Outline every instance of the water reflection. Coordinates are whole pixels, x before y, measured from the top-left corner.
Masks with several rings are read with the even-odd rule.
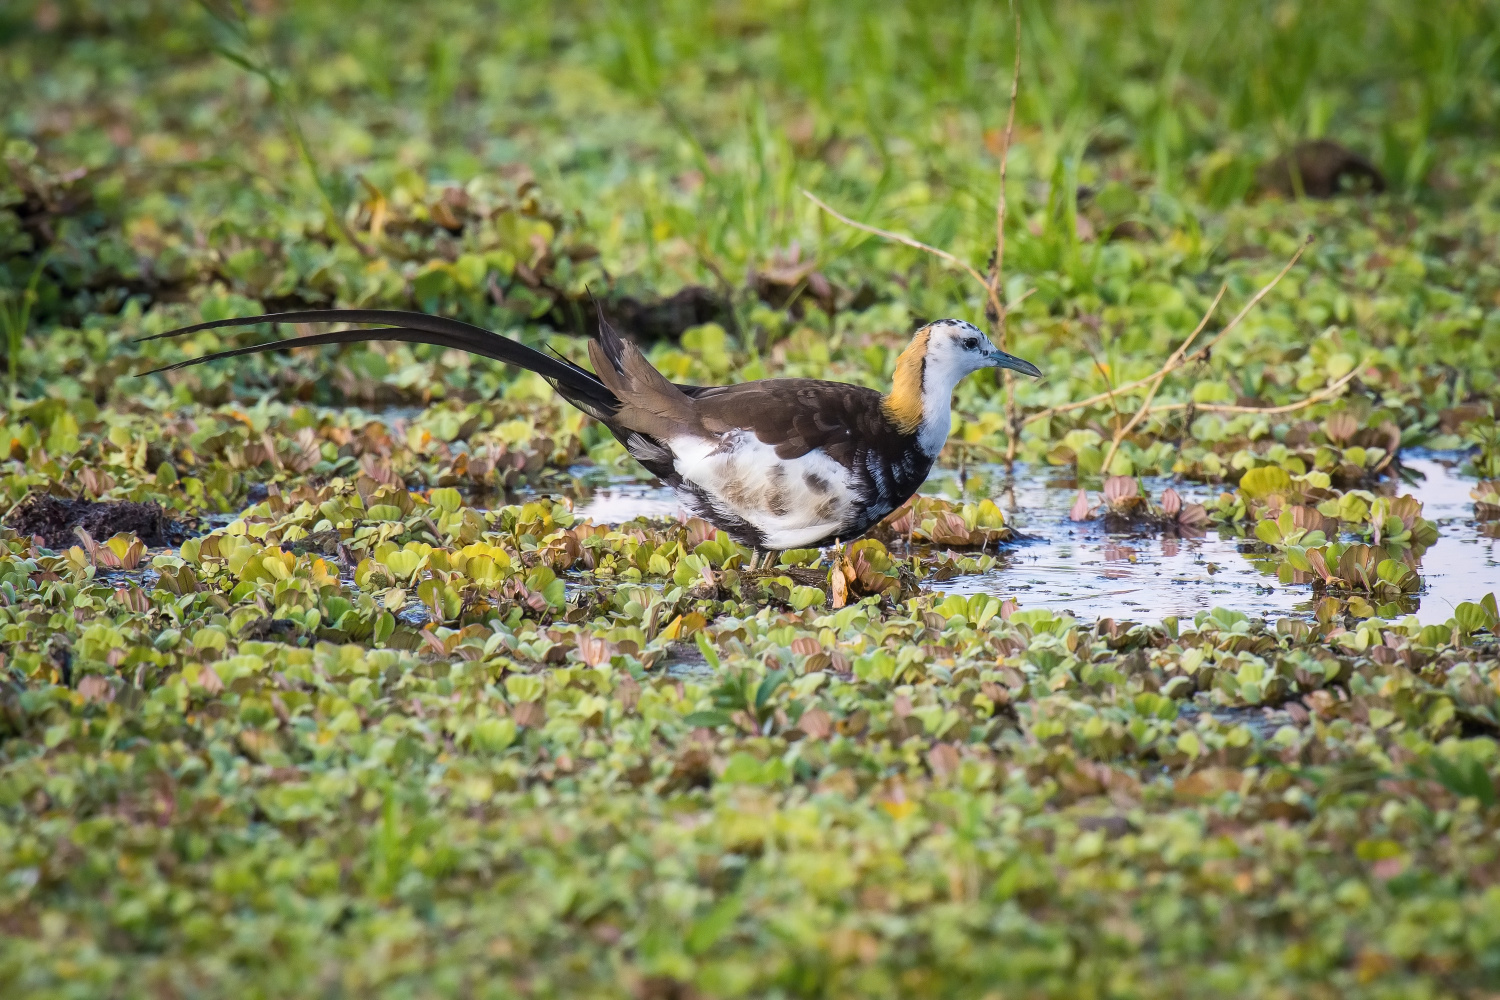
[[[597,523],[620,523],[640,517],[675,518],[686,515],[673,491],[659,485],[630,480],[609,482],[591,491],[575,501],[575,514]]]
[[[1067,610],[1083,618],[1107,617],[1155,620],[1167,615],[1186,617],[1217,605],[1268,617],[1311,613],[1313,595],[1310,586],[1283,586],[1249,555],[1251,544],[1213,530],[1199,538],[1159,537],[1109,529],[1096,521],[1073,524],[1066,516],[1076,494],[1076,484],[1018,466],[1013,475],[998,467],[972,470],[961,488],[953,471],[939,470],[923,490],[952,498],[994,496],[1029,540],[1016,546],[1003,566],[985,575],[955,578],[940,585],[943,592],[1017,597],[1023,606]],[[1500,587],[1500,559],[1495,539],[1484,537],[1473,519],[1472,481],[1457,474],[1458,458],[1419,454],[1403,459],[1413,482],[1385,486],[1388,492],[1413,495],[1424,503],[1424,516],[1438,523],[1442,534],[1422,559],[1423,588],[1412,601],[1414,611],[1423,623],[1440,623],[1452,615],[1455,605]],[[1147,493],[1156,498],[1169,483],[1189,502],[1210,500],[1217,488],[1147,479]]]
[[[1500,589],[1500,553],[1497,549],[1497,539],[1486,535],[1474,519],[1474,502],[1469,493],[1476,480],[1456,474],[1461,460],[1452,456],[1426,455],[1413,458],[1403,457],[1403,466],[1425,477],[1399,490],[1423,501],[1423,516],[1437,523],[1440,530],[1440,540],[1423,555],[1421,574],[1423,579],[1418,616],[1424,623],[1441,623],[1451,616],[1458,603],[1480,599],[1487,592]]]

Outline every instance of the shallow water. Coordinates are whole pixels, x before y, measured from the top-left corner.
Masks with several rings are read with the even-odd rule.
[[[956,470],[936,469],[921,492],[952,498],[993,498],[1024,538],[1002,549],[1000,566],[989,572],[931,583],[934,590],[956,594],[988,593],[1017,599],[1022,607],[1065,610],[1085,620],[1103,617],[1153,622],[1170,615],[1185,617],[1220,606],[1267,618],[1311,614],[1314,596],[1309,586],[1285,586],[1255,566],[1240,549],[1246,542],[1211,530],[1199,538],[1173,538],[1151,531],[1110,531],[1099,521],[1073,523],[1068,517],[1077,489],[1061,470],[1018,467],[1013,474],[999,466],[969,468],[961,490]],[[1496,540],[1480,536],[1473,520],[1472,480],[1457,475],[1457,459],[1438,455],[1406,457],[1404,467],[1424,477],[1394,490],[1423,500],[1425,516],[1439,523],[1441,538],[1423,557],[1423,590],[1415,597],[1415,612],[1423,623],[1442,623],[1457,604],[1500,588],[1500,556]],[[670,490],[650,483],[612,481],[576,502],[578,515],[600,523],[618,523],[638,517],[678,517],[683,511]],[[1219,488],[1147,478],[1143,484],[1154,499],[1170,484],[1189,502],[1208,500]]]
[[[966,497],[989,496],[1003,509],[1013,527],[1027,537],[1010,548],[1002,566],[985,574],[955,578],[936,585],[942,592],[962,594],[988,593],[1017,599],[1022,607],[1065,610],[1086,621],[1101,617],[1156,621],[1166,616],[1188,617],[1219,605],[1270,618],[1310,610],[1311,593],[1304,588],[1281,588],[1274,577],[1263,576],[1238,549],[1243,542],[1211,530],[1194,539],[1165,536],[1153,530],[1111,531],[1100,521],[1071,522],[1068,515],[1077,494],[1071,480],[1046,478],[1059,472],[1018,467],[1013,475],[1000,467],[971,468],[962,492]],[[959,495],[957,474],[943,469],[930,478],[923,491],[954,498]],[[1176,485],[1185,502],[1203,502],[1218,493],[1210,487]],[[1157,499],[1169,481],[1147,478],[1142,487]]]
[[[1403,459],[1403,465],[1424,475],[1425,479],[1399,490],[1422,500],[1424,516],[1440,525],[1439,541],[1424,554],[1422,562],[1423,588],[1419,595],[1421,605],[1417,613],[1423,624],[1441,623],[1451,616],[1458,603],[1477,600],[1488,592],[1500,590],[1500,541],[1480,534],[1474,518],[1474,503],[1469,491],[1475,484],[1474,478],[1457,475],[1459,459],[1435,455]]]
[[[639,517],[656,518],[672,518],[685,517],[686,513],[671,489],[654,483],[626,480],[610,482],[575,502],[574,513],[578,516],[596,523],[622,523]]]
[[[1185,617],[1218,605],[1265,617],[1310,613],[1313,597],[1310,585],[1286,586],[1259,569],[1240,551],[1243,541],[1212,530],[1202,538],[1178,540],[1158,535],[1108,532],[1099,521],[1074,524],[1066,517],[1076,492],[1070,483],[1044,481],[1034,470],[1018,468],[1014,477],[997,467],[970,473],[964,494],[993,496],[1019,530],[1039,540],[1019,543],[1007,565],[980,576],[958,578],[938,585],[944,592],[968,594],[984,592],[1017,597],[1023,606],[1067,609],[1084,618],[1102,617],[1158,619],[1169,614]],[[1474,600],[1500,585],[1500,559],[1495,540],[1479,536],[1469,491],[1474,481],[1457,475],[1457,460],[1425,455],[1405,458],[1404,467],[1422,477],[1415,482],[1387,488],[1399,495],[1411,494],[1424,503],[1424,515],[1438,523],[1441,537],[1422,559],[1423,589],[1416,595],[1414,612],[1423,623],[1443,623],[1461,601]],[[930,478],[923,491],[957,497],[956,474],[944,469]],[[1215,487],[1174,484],[1186,501],[1202,502],[1219,492]],[[1146,479],[1144,486],[1156,498],[1169,481]]]

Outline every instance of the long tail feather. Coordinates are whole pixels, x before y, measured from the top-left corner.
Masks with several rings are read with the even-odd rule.
[[[388,327],[369,330],[363,329],[342,331],[291,338],[222,351],[178,362],[139,373],[142,376],[170,371],[218,360],[257,353],[267,353],[295,348],[378,341],[397,341],[413,343],[434,343],[434,335],[429,332],[410,328]],[[472,346],[462,346],[463,350],[479,354]],[[459,346],[452,343],[437,343],[436,346]]]
[[[461,321],[419,313],[391,310],[311,310],[211,321],[148,337],[141,341],[183,336],[200,331],[274,323],[310,323],[345,322],[367,324],[389,323],[394,325],[370,329],[346,330],[287,339],[223,351],[162,367],[140,374],[152,374],[237,356],[305,347],[386,340],[427,344],[459,350],[531,370],[542,376],[566,399],[596,419],[606,420],[618,410],[619,400],[594,374],[562,358],[555,359],[510,339]]]
[[[339,322],[393,325],[375,330],[350,330],[295,338],[221,352],[154,370],[165,371],[229,357],[293,347],[389,340],[428,344],[461,350],[535,371],[545,378],[589,391],[608,391],[594,375],[573,364],[559,361],[510,339],[460,321],[418,313],[389,310],[345,310],[341,309],[279,313],[206,322],[141,339],[137,342],[183,336],[207,330],[275,323],[316,323]]]
[[[207,330],[277,323],[314,323],[343,322],[373,325],[400,326],[459,337],[476,337],[482,340],[499,336],[480,327],[450,318],[400,310],[368,309],[323,309],[292,311],[249,317],[232,318],[205,322],[138,339],[136,343],[183,336]]]

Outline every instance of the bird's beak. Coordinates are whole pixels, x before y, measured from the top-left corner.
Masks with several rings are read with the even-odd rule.
[[[993,350],[985,357],[990,367],[1009,369],[1027,375],[1040,378],[1043,374],[1039,368],[1029,362],[999,350]]]

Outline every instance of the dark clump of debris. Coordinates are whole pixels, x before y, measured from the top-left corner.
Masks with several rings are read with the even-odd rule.
[[[268,641],[291,642],[304,631],[302,625],[287,619],[260,618],[250,622],[242,628],[237,637],[239,641]]]
[[[1257,181],[1261,189],[1294,198],[1299,194],[1311,198],[1326,199],[1340,195],[1383,192],[1386,186],[1384,177],[1369,159],[1331,140],[1322,139],[1299,143],[1289,155],[1284,154],[1263,165],[1257,173]]]
[[[5,524],[23,536],[40,536],[47,548],[62,549],[78,542],[77,529],[81,528],[98,541],[120,533],[133,534],[148,546],[178,545],[190,534],[186,526],[176,520],[156,502],[143,503],[130,501],[98,502],[81,499],[70,499],[47,494],[34,494],[16,507],[6,518]]]
[[[731,314],[730,307],[724,299],[706,288],[692,286],[683,289],[671,296],[651,302],[641,302],[629,297],[623,297],[613,302],[607,310],[620,326],[633,332],[639,340],[676,339],[687,329],[710,322],[725,322]]]
[[[597,335],[599,307],[603,310],[607,321],[630,338],[641,341],[676,340],[688,329],[710,322],[733,325],[732,311],[728,301],[703,286],[689,286],[668,297],[645,302],[628,296],[608,297],[597,306],[587,299],[560,299],[541,320],[559,331],[592,336]]]

